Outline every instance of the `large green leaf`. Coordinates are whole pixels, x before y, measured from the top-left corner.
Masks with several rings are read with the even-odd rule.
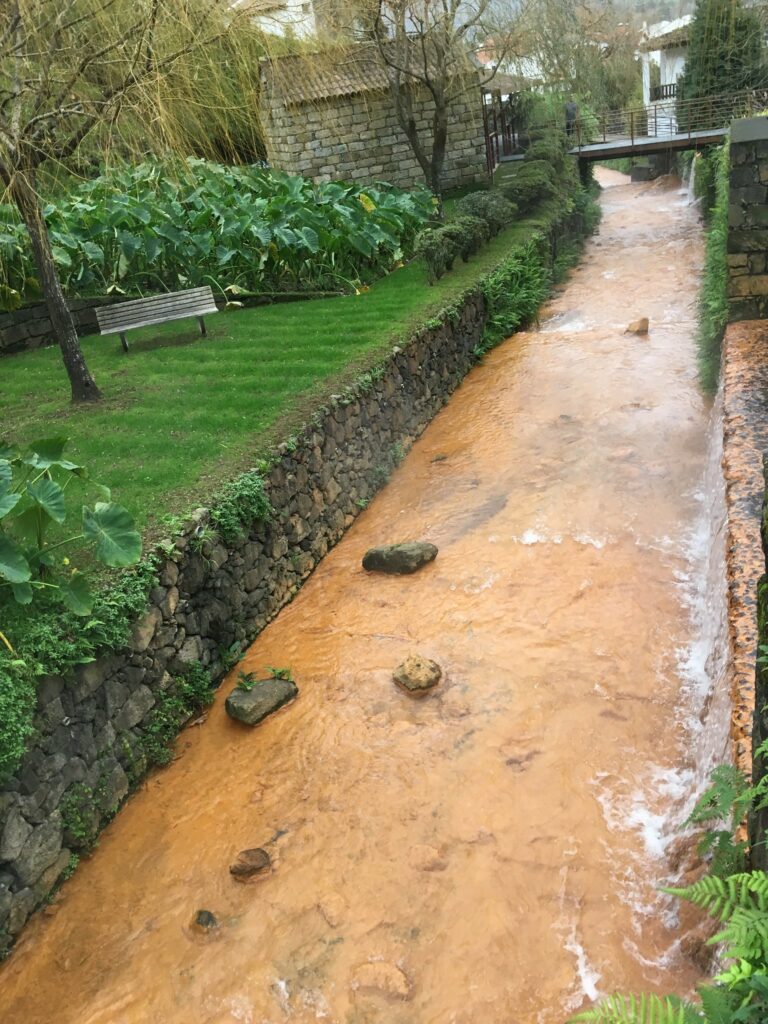
[[[66,520],[66,510],[63,489],[52,480],[45,477],[28,485],[26,491],[33,500],[51,519],[60,524]]]
[[[9,491],[12,483],[12,468],[9,461],[0,455],[0,491],[1,493],[4,486]]]
[[[63,451],[69,439],[65,437],[54,437],[40,440],[30,445],[30,452],[22,458],[25,464],[38,469],[46,469],[56,466],[68,470],[79,470],[81,467],[63,458]]]
[[[11,589],[15,600],[18,604],[27,605],[31,603],[33,598],[33,589],[29,582],[11,584]]]
[[[75,573],[60,585],[61,598],[66,607],[75,614],[81,616],[90,614],[93,606],[93,598],[87,577],[80,573]]]
[[[139,559],[141,552],[141,541],[139,533],[135,530],[132,518],[126,509],[112,502],[104,503],[98,502],[93,510],[83,506],[83,531],[86,537],[96,543],[96,555],[107,566],[120,567],[133,564]]]
[[[21,498],[21,494],[11,492],[0,478],[0,519],[7,515],[16,505]]]
[[[31,577],[31,570],[28,562],[22,551],[16,543],[8,537],[0,534],[0,577],[13,584],[27,582]]]

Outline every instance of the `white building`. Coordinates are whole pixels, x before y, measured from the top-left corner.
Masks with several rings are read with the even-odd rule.
[[[305,39],[317,33],[317,22],[313,3],[308,0],[276,0],[273,4],[267,0],[262,4],[258,3],[258,13],[253,13],[253,20],[264,32],[281,36],[292,35],[299,39]],[[231,7],[235,8],[252,4],[253,0],[234,0]]]
[[[640,49],[642,61],[643,102],[648,114],[648,134],[674,134],[677,128],[675,112],[678,80],[684,71],[686,62],[690,27],[693,17],[689,15],[670,21],[666,21],[644,27]]]

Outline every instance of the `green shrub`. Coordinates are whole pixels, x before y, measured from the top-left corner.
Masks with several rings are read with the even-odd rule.
[[[211,511],[210,517],[213,525],[223,540],[229,543],[240,539],[246,535],[251,525],[256,521],[267,521],[271,516],[273,511],[267,498],[262,478],[257,472],[249,472],[240,476],[225,486],[221,497]]]
[[[543,236],[538,235],[521,248],[509,255],[504,261],[483,283],[483,293],[487,310],[487,317],[483,340],[485,349],[514,333],[518,328],[532,321],[549,291],[551,280],[551,273],[549,265],[549,249]]]
[[[452,269],[455,260],[460,250],[452,232],[443,227],[436,227],[424,230],[417,237],[415,245],[415,255],[424,259],[427,265],[428,279],[431,286],[445,274]]]
[[[55,261],[66,293],[75,296],[113,293],[137,295],[209,284],[223,294],[226,290],[251,292],[348,288],[351,281],[372,279],[386,272],[410,250],[416,233],[434,212],[432,195],[423,187],[408,193],[381,182],[364,187],[341,182],[321,183],[255,167],[230,167],[192,158],[185,162],[151,161],[131,166],[118,166],[98,178],[87,180],[45,208]],[[14,207],[0,203],[0,308],[13,308],[37,296],[38,290],[28,236]]]
[[[161,766],[171,761],[173,744],[182,726],[195,714],[212,703],[214,696],[210,674],[200,665],[196,663],[190,665],[185,675],[175,679],[167,689],[156,694],[156,703],[143,726],[141,745],[148,766]]]
[[[457,213],[461,216],[470,216],[482,219],[488,224],[491,238],[514,221],[518,208],[506,197],[498,192],[492,192],[479,192],[471,193],[461,198],[456,205]]]
[[[32,720],[36,704],[35,682],[29,673],[11,668],[7,670],[0,664],[0,781],[12,774],[19,764],[24,754],[28,740],[33,731]]]
[[[556,176],[553,167],[544,160],[531,160],[520,163],[516,169],[514,176],[506,181],[502,189],[504,196],[522,210],[528,209],[535,204],[554,195],[557,190]]]
[[[487,221],[479,217],[464,215],[448,221],[445,225],[443,230],[448,237],[452,238],[458,248],[458,252],[464,262],[480,251],[489,238],[489,227]]]
[[[566,158],[565,137],[561,134],[549,133],[531,143],[524,157],[524,162],[530,162],[542,160],[559,169],[563,164]]]
[[[696,170],[697,175],[702,164],[711,170],[711,184],[706,187],[715,198],[709,214],[704,271],[698,306],[698,328],[697,335],[700,379],[703,388],[712,394],[716,391],[719,377],[721,345],[728,318],[727,284],[728,276],[727,253],[729,188],[729,147],[726,143],[707,158],[698,160]]]

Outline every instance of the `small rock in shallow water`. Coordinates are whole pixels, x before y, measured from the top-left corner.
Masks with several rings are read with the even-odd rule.
[[[329,926],[336,929],[343,921],[345,917],[347,909],[345,902],[338,894],[329,894],[322,899],[318,906],[319,912]]]
[[[257,875],[263,874],[270,870],[271,862],[269,854],[263,848],[253,848],[242,851],[238,856],[237,861],[230,866],[230,873],[237,881],[245,881]]]
[[[442,676],[442,670],[436,662],[416,655],[411,655],[396,669],[393,675],[394,681],[400,686],[412,694],[422,694],[436,686]]]
[[[445,870],[448,865],[447,861],[442,855],[440,851],[427,845],[418,845],[411,848],[409,855],[409,863],[416,870],[428,872],[436,872]]]
[[[295,683],[288,679],[272,678],[256,682],[249,691],[236,687],[226,699],[225,708],[229,716],[248,725],[255,725],[280,708],[295,699],[299,692]]]
[[[645,317],[629,324],[624,333],[627,333],[637,335],[647,335],[649,330],[649,319]]]
[[[408,1000],[412,994],[412,984],[403,971],[395,965],[381,962],[365,964],[358,968],[353,979],[352,986],[358,993],[366,995],[379,995],[391,999]]]
[[[194,920],[194,925],[197,930],[207,932],[215,929],[219,927],[219,922],[215,915],[209,910],[201,909],[197,911]]]
[[[423,542],[406,542],[398,544],[378,547],[368,550],[363,559],[363,568],[369,571],[376,571],[389,574],[411,574],[435,559],[438,553],[437,547],[431,543]]]

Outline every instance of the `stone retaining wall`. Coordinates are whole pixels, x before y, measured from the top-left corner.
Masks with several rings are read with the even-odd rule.
[[[768,316],[768,193],[768,116],[734,121],[731,128],[729,193],[728,278],[729,320],[734,321],[761,319]]]
[[[28,349],[32,349],[56,343],[46,305],[40,303],[12,311],[0,312],[0,356]],[[72,299],[69,304],[78,333],[82,335],[98,333],[98,326],[94,310],[98,307],[106,305],[119,300],[112,297],[102,297],[85,299]]]
[[[484,303],[479,293],[469,297],[456,321],[420,332],[404,350],[394,349],[379,380],[331,401],[294,443],[278,448],[279,459],[266,480],[266,493],[276,513],[268,524],[255,524],[246,538],[227,546],[206,536],[207,511],[200,509],[160,566],[157,586],[150,593],[149,608],[135,627],[130,648],[107,655],[66,677],[45,677],[39,686],[35,741],[16,776],[0,790],[0,937],[13,938],[59,880],[83,840],[82,831],[96,831],[115,811],[147,767],[143,741],[151,712],[176,678],[200,663],[217,679],[225,670],[224,655],[234,645],[248,643],[278,613],[383,483],[400,454],[400,444],[421,433],[473,365],[484,324]]]
[[[728,616],[732,659],[731,682],[732,706],[732,733],[736,763],[745,773],[751,770],[751,738],[755,705],[755,658],[757,643],[756,599],[759,579],[766,570],[760,535],[761,506],[763,499],[762,453],[768,448],[768,412],[764,397],[768,384],[768,323],[760,320],[729,325],[724,339],[722,365],[724,401],[723,410],[723,465],[728,513],[726,550],[728,589]],[[760,697],[758,707],[767,702]]]

